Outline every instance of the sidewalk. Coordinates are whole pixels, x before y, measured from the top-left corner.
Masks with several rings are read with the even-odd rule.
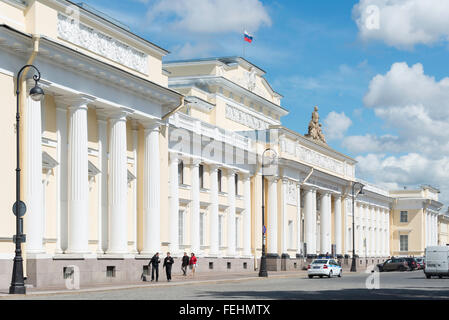
[[[187,277],[180,275],[172,275],[172,282],[167,282],[165,278],[165,273],[160,275],[159,282],[138,282],[122,284],[102,284],[86,286],[82,286],[79,290],[69,290],[65,288],[58,287],[38,288],[27,288],[27,295],[40,295],[63,294],[106,291],[115,290],[121,290],[141,288],[187,285],[203,284],[245,281],[267,279],[258,277],[258,271],[253,272],[237,273],[222,272],[197,273],[193,279],[190,273]],[[305,277],[307,275],[307,271],[299,270],[301,271],[291,271],[269,272],[269,278]],[[11,297],[6,290],[0,290],[0,299]]]

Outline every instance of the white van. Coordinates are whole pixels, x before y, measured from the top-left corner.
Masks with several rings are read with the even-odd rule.
[[[429,280],[432,276],[439,276],[440,279],[443,276],[449,276],[449,246],[430,246],[425,249],[425,266],[424,273]]]

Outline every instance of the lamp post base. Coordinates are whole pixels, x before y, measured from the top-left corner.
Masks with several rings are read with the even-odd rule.
[[[356,264],[356,260],[354,256],[352,259],[352,260],[350,272],[355,272],[357,271]]]
[[[268,277],[267,269],[266,258],[265,256],[262,256],[261,259],[259,273],[259,277]]]
[[[24,283],[23,270],[23,259],[19,256],[14,257],[13,273],[11,285],[9,289],[9,294],[26,294],[26,288]]]

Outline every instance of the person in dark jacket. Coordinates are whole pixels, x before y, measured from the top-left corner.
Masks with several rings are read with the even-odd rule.
[[[184,255],[182,259],[182,263],[181,267],[183,272],[183,276],[187,276],[187,267],[188,269],[190,259],[189,258],[186,252],[184,252]]]
[[[159,263],[161,262],[159,258],[159,254],[158,252],[151,258],[150,263],[152,267],[151,281],[154,281],[154,275],[156,272],[156,282],[158,282],[159,272]]]
[[[174,262],[174,259],[170,256],[170,252],[167,252],[167,255],[165,259],[164,258],[163,268],[165,268],[166,272],[166,277],[168,282],[172,281],[171,280],[171,274],[172,266]]]

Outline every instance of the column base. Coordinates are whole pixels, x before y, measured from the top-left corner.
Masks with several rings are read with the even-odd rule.
[[[282,253],[281,258],[281,271],[287,271],[287,264],[290,259],[290,255],[286,253]]]
[[[275,253],[268,253],[266,256],[266,263],[267,271],[281,271],[281,259],[279,255]]]

